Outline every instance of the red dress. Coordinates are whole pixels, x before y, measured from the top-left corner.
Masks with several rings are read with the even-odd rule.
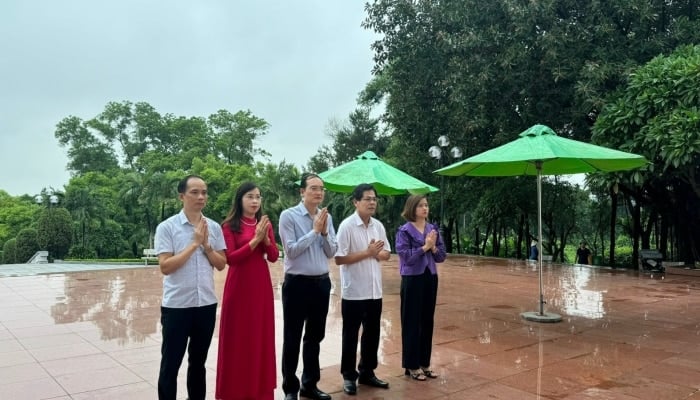
[[[255,226],[246,225],[255,223],[254,219],[242,217],[240,233],[231,232],[227,224],[223,226],[223,234],[227,246],[226,255],[228,266],[228,271],[223,293],[221,309],[216,386],[216,399],[224,400],[241,399],[273,399],[276,386],[274,315],[274,296],[268,263],[277,261],[279,254],[271,225],[268,234],[271,243],[268,247],[261,241],[253,251],[248,244],[255,234]]]

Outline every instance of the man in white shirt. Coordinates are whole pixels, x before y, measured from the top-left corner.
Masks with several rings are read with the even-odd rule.
[[[342,339],[341,373],[344,379],[343,390],[350,395],[355,395],[357,390],[356,380],[361,384],[381,388],[389,388],[388,383],[376,377],[374,371],[378,365],[377,354],[380,336],[380,320],[382,308],[382,275],[380,261],[387,261],[390,257],[390,247],[383,224],[373,217],[377,207],[377,193],[371,184],[360,184],[353,190],[352,197],[356,212],[341,222],[337,236],[338,249],[335,255],[335,263],[340,266],[341,284],[341,306],[343,322]],[[361,325],[362,329],[360,360],[356,367],[356,358],[358,334]]]
[[[181,212],[158,224],[155,237],[155,246],[161,272],[165,275],[163,282],[163,297],[161,308],[162,339],[160,372],[158,382],[159,400],[176,400],[177,376],[186,350],[188,350],[187,390],[189,400],[204,400],[206,393],[206,373],[205,364],[214,329],[216,318],[217,299],[214,291],[213,268],[223,270],[226,264],[224,239],[220,225],[202,214],[202,209],[206,206],[208,194],[205,182],[199,176],[189,175],[178,183],[179,199],[184,203]]]

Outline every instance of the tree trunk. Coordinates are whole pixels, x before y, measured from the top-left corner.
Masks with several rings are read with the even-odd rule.
[[[480,245],[481,241],[480,236],[480,231],[479,227],[475,227],[475,234],[473,247],[473,251],[475,255],[480,255]]]
[[[618,196],[613,186],[609,190],[611,198],[610,228],[610,236],[609,259],[609,265],[613,268],[615,268],[615,256],[616,234],[616,224],[618,201]]]
[[[457,253],[460,254],[461,254],[461,242],[460,238],[459,229],[458,219],[455,219],[455,232],[457,248]]]
[[[492,256],[497,257],[498,255],[499,242],[498,237],[498,230],[497,223],[494,223],[494,225],[492,233]]]
[[[452,253],[453,244],[452,241],[452,234],[451,234],[453,222],[454,222],[454,218],[450,218],[449,217],[447,226],[442,229],[443,239],[445,243],[446,251],[448,253]]]
[[[632,233],[633,246],[632,247],[632,261],[633,265],[630,267],[634,267],[634,263],[638,263],[639,257],[641,230],[641,207],[638,201],[634,201],[628,197],[627,200],[629,210],[631,215]]]
[[[485,248],[487,244],[489,235],[490,235],[491,229],[490,223],[487,227],[484,237],[483,241],[481,244],[481,249],[480,254],[485,255]]]
[[[523,247],[523,240],[524,218],[524,214],[521,213],[519,217],[517,236],[516,243],[516,259],[522,259],[523,251],[522,253]]]

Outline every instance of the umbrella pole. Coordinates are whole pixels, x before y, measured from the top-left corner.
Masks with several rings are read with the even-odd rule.
[[[542,322],[561,322],[563,318],[559,315],[554,313],[545,313],[544,310],[543,283],[543,259],[542,246],[543,242],[542,227],[542,198],[541,177],[542,161],[538,159],[535,163],[537,171],[537,205],[538,227],[538,261],[537,259],[539,282],[539,312],[527,312],[521,313],[521,317],[529,321]]]
[[[539,286],[539,314],[544,316],[543,278],[543,256],[542,247],[543,243],[542,224],[542,204],[541,171],[541,161],[536,164],[537,168],[537,207],[538,229],[538,260]]]

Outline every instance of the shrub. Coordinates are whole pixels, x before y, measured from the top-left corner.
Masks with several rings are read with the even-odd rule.
[[[32,228],[26,228],[19,231],[16,240],[16,262],[23,263],[27,262],[39,249],[37,229]]]
[[[632,255],[632,246],[616,246],[615,251],[615,262],[616,266],[628,268],[637,268],[637,263],[633,260]]]
[[[134,258],[134,254],[130,251],[123,251],[119,256],[118,258],[121,259],[132,259]]]
[[[72,245],[69,251],[69,257],[73,259],[96,259],[97,255],[96,251],[92,248],[80,245]]]
[[[41,249],[48,250],[51,258],[63,259],[68,252],[71,244],[72,234],[72,221],[70,213],[64,208],[47,209],[42,210],[37,221],[38,233],[38,242]]]
[[[13,238],[6,241],[3,247],[3,255],[2,262],[5,264],[12,264],[17,263],[16,252],[16,240],[17,239]]]

